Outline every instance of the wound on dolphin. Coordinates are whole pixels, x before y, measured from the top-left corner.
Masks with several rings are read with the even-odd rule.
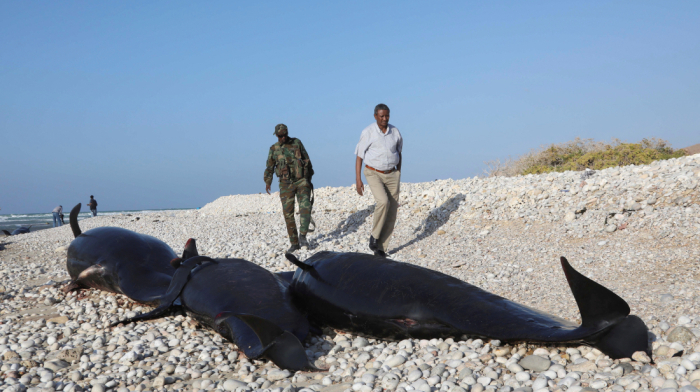
[[[611,291],[579,273],[562,256],[561,264],[581,314],[582,321],[580,325],[508,300],[448,275],[418,266],[362,253],[318,252],[302,263],[292,253],[285,256],[298,267],[289,286],[295,304],[308,315],[311,323],[374,337],[397,340],[411,338],[427,339],[467,335],[473,337],[497,339],[508,342],[529,342],[579,344],[583,343],[594,347],[613,358],[631,357],[635,351],[643,351],[650,355],[648,329],[640,318],[630,314],[630,308],[624,300]]]

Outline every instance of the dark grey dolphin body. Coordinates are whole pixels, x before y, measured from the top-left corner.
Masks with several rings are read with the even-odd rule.
[[[63,289],[67,291],[79,288],[93,288],[126,295],[137,302],[159,304],[158,299],[165,294],[176,270],[169,262],[178,257],[169,246],[159,239],[117,227],[99,227],[82,233],[78,225],[77,216],[80,211],[81,204],[77,204],[70,213],[70,226],[76,238],[70,244],[67,254],[67,269],[72,279],[71,283]]]
[[[31,224],[30,226],[24,227],[20,227],[14,230],[10,233],[10,232],[6,230],[2,230],[3,234],[7,236],[22,234],[25,234],[30,232]]]
[[[201,256],[195,256],[181,262],[165,295],[158,299],[160,306],[153,311],[122,322],[123,323],[160,317],[178,308],[201,323],[210,327],[235,344],[249,358],[265,357],[271,360],[280,367],[295,370],[314,369],[306,356],[305,350],[301,342],[308,336],[309,326],[307,318],[294,306],[288,289],[289,283],[282,278],[251,262],[241,259],[213,259]],[[192,248],[190,255],[196,255],[196,248]],[[173,307],[177,299],[180,306]],[[194,245],[194,239],[187,242]]]
[[[312,323],[380,338],[398,339],[411,338],[430,338],[467,335],[511,342],[529,342],[585,344],[595,347],[613,358],[629,357],[636,351],[650,352],[647,326],[637,317],[629,314],[631,310],[624,300],[606,288],[580,274],[562,256],[561,263],[582,317],[580,325],[508,300],[453,277],[419,266],[361,253],[319,252],[303,263],[288,253],[287,258],[298,266],[290,286],[295,304],[307,313]]]
[[[67,265],[72,281],[64,290],[89,287],[126,295],[133,300],[158,306],[155,310],[123,322],[128,322],[158,317],[180,309],[206,326],[210,327],[235,344],[250,358],[267,357],[281,367],[295,370],[312,369],[302,344],[309,331],[309,322],[293,305],[288,289],[289,282],[257,265],[242,259],[213,259],[198,255],[195,240],[188,240],[182,257],[177,257],[173,250],[161,240],[117,227],[103,227],[81,232],[76,219],[82,205],[78,204],[70,213],[70,222],[75,238],[69,247]]]

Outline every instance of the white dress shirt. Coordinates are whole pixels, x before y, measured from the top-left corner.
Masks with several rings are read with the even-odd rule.
[[[365,164],[378,170],[386,171],[392,169],[399,164],[403,141],[402,137],[398,129],[392,125],[388,124],[386,133],[382,132],[377,124],[373,123],[364,129],[355,150],[355,155],[363,159]]]

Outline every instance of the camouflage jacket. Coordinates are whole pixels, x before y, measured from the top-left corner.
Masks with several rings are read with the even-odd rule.
[[[273,170],[281,182],[291,182],[299,180],[303,178],[310,180],[314,173],[310,159],[303,145],[299,139],[290,137],[288,143],[282,144],[278,142],[271,146],[269,151],[264,174],[264,180],[267,185],[271,184],[273,177]]]

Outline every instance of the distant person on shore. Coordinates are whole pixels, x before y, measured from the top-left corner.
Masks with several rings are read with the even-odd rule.
[[[97,216],[97,212],[96,207],[97,209],[97,203],[92,194],[90,197],[90,200],[87,205],[89,207],[93,217],[95,217]]]
[[[378,256],[386,257],[389,240],[393,232],[398,210],[402,159],[402,151],[403,139],[398,129],[389,123],[390,113],[388,106],[384,104],[378,104],[374,110],[374,116],[376,123],[371,124],[362,131],[360,140],[355,149],[356,160],[355,164],[356,178],[356,190],[359,195],[363,196],[364,188],[361,175],[361,169],[364,161],[365,167],[364,171],[365,177],[374,197],[376,203],[371,234],[369,241],[369,248]]]
[[[61,216],[63,215],[63,209],[61,205],[58,205],[60,206],[54,208],[52,212],[53,218],[53,227],[59,227],[63,224]]]
[[[264,179],[266,186],[266,191],[269,195],[274,172],[279,179],[280,197],[282,204],[284,217],[291,246],[286,252],[290,253],[299,250],[301,246],[308,247],[308,241],[306,237],[311,219],[311,193],[312,189],[311,180],[314,173],[310,159],[300,139],[288,137],[288,127],[283,124],[277,124],[273,135],[277,136],[278,142],[270,147],[264,174]],[[295,195],[299,205],[300,221],[299,235],[297,235],[297,229],[294,216]]]

